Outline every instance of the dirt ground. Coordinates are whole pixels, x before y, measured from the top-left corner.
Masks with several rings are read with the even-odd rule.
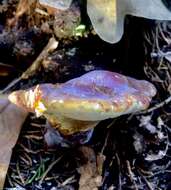
[[[91,70],[101,69],[118,72],[139,79],[144,79],[153,83],[157,89],[157,95],[154,97],[148,110],[132,115],[122,116],[116,119],[106,120],[100,123],[95,129],[92,137],[90,141],[83,145],[76,145],[69,148],[53,147],[47,147],[44,137],[46,130],[45,126],[46,122],[44,117],[36,118],[34,114],[29,114],[23,126],[17,143],[14,149],[5,184],[5,189],[34,190],[46,189],[47,190],[87,190],[91,189],[112,190],[167,190],[171,189],[171,115],[171,105],[170,101],[171,89],[171,22],[157,22],[128,16],[125,21],[124,35],[120,42],[112,45],[105,42],[95,35],[84,9],[82,11],[82,22],[86,24],[88,29],[82,37],[72,36],[61,36],[56,34],[55,38],[59,43],[56,50],[47,54],[41,61],[40,67],[30,76],[26,80],[20,77],[33,63],[43,50],[52,36],[54,36],[54,28],[51,26],[54,21],[54,17],[48,14],[37,12],[34,6],[17,15],[17,8],[18,0],[2,0],[0,6],[0,89],[7,93],[19,89],[25,89],[36,84],[45,83],[60,83],[79,76]],[[9,85],[14,79],[18,80],[9,87]],[[73,9],[71,13],[75,14],[77,10]],[[84,7],[83,5],[78,4],[78,6]],[[65,19],[62,15],[60,19]],[[57,27],[60,22],[57,22]]]

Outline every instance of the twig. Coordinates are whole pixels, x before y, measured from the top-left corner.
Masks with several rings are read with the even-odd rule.
[[[10,68],[15,69],[15,67],[13,65],[5,64],[1,62],[0,61],[0,66],[7,68]]]
[[[34,151],[24,146],[23,144],[19,143],[19,145],[23,148],[25,152],[33,154],[37,154],[44,151],[43,149],[38,150]]]
[[[150,177],[154,175],[153,172],[149,171],[146,171],[139,167],[137,167],[138,169],[142,174],[147,176]]]
[[[1,91],[0,90],[0,94],[4,94],[6,92],[15,85],[19,82],[21,81],[21,75],[20,77],[14,80],[5,88]]]
[[[74,178],[76,177],[72,176],[70,177],[63,182],[62,182],[61,186],[63,187],[67,185],[68,184],[74,183],[76,180]]]
[[[18,161],[16,167],[19,178],[23,185],[25,185],[25,181],[23,177],[22,176],[21,172],[20,171],[19,164]]]
[[[19,158],[28,166],[29,165],[30,167],[30,162],[25,158],[21,155],[19,155]]]
[[[110,128],[113,126],[116,121],[115,118],[107,127],[107,129],[109,129],[105,139],[105,141],[100,153],[103,154],[105,149],[107,145],[108,140],[110,132]]]
[[[139,112],[135,115],[140,114],[144,114],[149,113],[162,107],[167,104],[171,102],[171,96],[169,96],[169,97],[160,103],[155,105],[155,106],[151,108],[144,111]]]
[[[11,176],[10,177],[7,173],[7,178],[9,183],[11,187],[14,187],[14,185],[12,181]]]
[[[36,128],[41,128],[42,126],[43,125],[39,124],[31,122],[30,125]],[[30,118],[33,119],[35,118]],[[39,131],[38,130],[38,132],[39,132]]]
[[[63,156],[60,156],[58,159],[51,163],[47,169],[42,176],[39,182],[39,184],[42,184],[43,181],[49,172],[54,166],[55,165],[60,161]]]
[[[21,78],[23,79],[27,79],[35,74],[35,72],[39,69],[41,65],[43,60],[48,56],[50,52],[54,51],[57,47],[58,46],[58,42],[56,41],[54,37],[52,37],[51,39],[50,37],[48,44],[46,46],[37,58],[29,68],[22,74]]]
[[[135,182],[133,174],[131,168],[130,163],[127,159],[126,161],[127,169],[128,169],[128,173],[130,180],[131,181],[133,185],[135,190],[138,190],[138,188]]]
[[[110,130],[109,130],[106,136],[105,141],[100,153],[103,155],[104,153],[105,148],[106,148],[109,136],[110,132]]]
[[[139,174],[142,178],[146,184],[149,190],[154,190],[154,189],[151,185],[151,184],[146,178],[140,171],[141,170],[137,170]]]
[[[6,88],[1,91],[0,90],[0,94],[2,94],[6,92],[15,85],[23,79],[27,79],[32,76],[37,72],[35,71],[38,71],[41,65],[43,60],[48,56],[50,52],[54,51],[57,47],[58,46],[58,42],[56,41],[54,37],[50,38],[48,43],[41,53],[39,55],[35,61],[33,63],[21,76],[10,83]]]
[[[115,157],[116,155],[116,159],[118,166],[118,171],[119,169],[118,175],[118,179],[119,183],[118,186],[118,190],[122,190],[121,179],[121,169],[119,168],[121,168],[120,164],[120,160],[118,155],[116,152]]]
[[[29,139],[31,139],[40,140],[44,138],[41,136],[36,135],[32,134],[28,134],[30,135],[25,135],[22,137]]]

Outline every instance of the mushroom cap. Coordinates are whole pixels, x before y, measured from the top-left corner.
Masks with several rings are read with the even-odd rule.
[[[48,116],[53,115],[60,117],[68,118],[81,121],[98,121],[110,118],[114,118],[124,114],[126,114],[146,109],[149,105],[152,98],[156,93],[155,87],[150,83],[146,81],[142,80],[137,80],[130,77],[127,77],[120,74],[108,71],[96,70],[97,71],[92,71],[77,78],[70,80],[66,83],[54,85],[52,84],[42,84],[28,90],[22,90],[14,92],[8,97],[12,102],[28,109],[39,114],[48,115]]]

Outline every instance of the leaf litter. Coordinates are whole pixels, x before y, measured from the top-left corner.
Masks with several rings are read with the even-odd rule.
[[[16,143],[22,126],[28,114],[27,112],[18,108],[14,105],[9,102],[7,98],[7,96],[2,96],[1,94],[0,99],[0,145],[1,149],[0,154],[0,189],[2,189],[4,184],[10,160],[12,154],[12,150]]]
[[[92,187],[99,189],[154,189],[158,188],[163,189],[169,189],[171,185],[170,182],[171,170],[170,155],[171,157],[170,144],[171,133],[170,126],[170,102],[162,103],[170,97],[170,72],[170,62],[162,56],[158,56],[161,51],[165,52],[169,51],[170,46],[169,42],[170,34],[169,22],[150,23],[142,20],[138,27],[144,27],[148,30],[142,34],[145,46],[146,53],[142,59],[146,65],[143,65],[144,73],[141,69],[141,77],[150,80],[158,88],[158,93],[147,112],[131,116],[124,116],[114,120],[108,120],[101,123],[96,127],[91,140],[87,145],[73,147],[69,149],[52,148],[48,148],[43,138],[46,131],[45,122],[45,118],[36,118],[33,114],[29,116],[24,124],[18,141],[14,149],[5,185],[5,188],[30,189],[49,189],[53,190],[58,189],[78,189],[87,183],[87,188]],[[128,68],[124,64],[121,67],[122,60],[119,56],[120,51],[118,47],[105,44],[94,36],[94,34],[90,34],[89,38],[81,39],[81,44],[77,41],[64,42],[60,42],[57,50],[49,54],[44,60],[46,63],[46,69],[40,66],[39,70],[26,80],[21,80],[7,90],[25,89],[38,83],[53,82],[63,82],[86,72],[85,68],[96,69],[104,69],[122,72],[129,75],[132,71]],[[20,33],[18,26],[27,28],[28,20],[22,26],[24,17],[22,14],[18,19],[17,23],[13,29],[16,33]],[[31,64],[44,48],[48,41],[41,43],[41,47],[32,60]],[[35,13],[39,19],[36,20],[37,27],[41,29],[40,14]],[[21,76],[25,69],[29,68],[29,63],[23,67],[18,67],[23,71],[17,74]],[[8,8],[3,8],[2,12],[16,8],[8,3]],[[120,45],[123,49],[127,41],[124,37]],[[73,47],[76,50],[72,56],[66,53],[72,51]],[[2,61],[9,64],[13,58],[8,57],[9,59]],[[135,68],[131,68],[138,71],[141,67],[136,63]],[[137,32],[132,29],[130,31],[135,33],[135,37],[139,39]],[[49,26],[48,14],[44,18]],[[150,52],[155,52],[156,56],[151,57]],[[136,19],[131,17],[129,21],[133,20],[137,24]],[[39,32],[35,34],[44,39]],[[136,56],[134,51],[134,57],[130,60],[136,60]],[[16,64],[20,63],[21,59],[17,59]],[[8,20],[11,14],[6,14]],[[46,33],[48,39],[50,39],[49,33]],[[24,42],[28,37],[22,38]],[[132,44],[129,44],[127,52]],[[29,13],[25,14],[29,17]],[[127,24],[128,29],[130,24]],[[132,50],[137,51],[136,48]],[[124,72],[122,67],[124,65]]]

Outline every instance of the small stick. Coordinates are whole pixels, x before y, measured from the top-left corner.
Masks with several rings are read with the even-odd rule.
[[[47,169],[42,176],[39,182],[39,184],[42,184],[43,181],[49,172],[54,166],[55,165],[60,161],[63,156],[60,156],[58,159],[51,163]]]
[[[138,190],[138,188],[135,182],[131,168],[130,163],[127,159],[126,161],[127,168],[128,170],[128,174],[133,185],[134,185],[134,189],[137,190]]]
[[[30,165],[29,161],[28,160],[27,161],[25,157],[24,159],[24,157],[20,155],[19,157],[24,163],[24,164],[28,166],[29,165]]]
[[[23,185],[25,185],[25,181],[20,171],[19,165],[18,161],[16,166],[17,170],[17,171],[19,178]]]
[[[23,137],[27,138],[28,139],[40,140],[44,138],[41,136],[36,135],[32,134],[28,134],[30,135],[24,135]]]
[[[6,92],[16,84],[21,81],[21,75],[20,77],[14,80],[5,88],[1,91],[0,90],[0,94],[4,94]]]
[[[154,189],[151,185],[151,184],[146,178],[140,171],[139,169],[138,171],[139,175],[140,175],[146,184],[149,190],[153,190]]]
[[[27,79],[35,74],[38,69],[39,71],[39,69],[41,65],[43,60],[48,56],[50,52],[54,51],[57,47],[58,46],[58,42],[56,41],[54,37],[50,38],[48,43],[41,53],[39,55],[35,61],[33,63],[21,76],[10,83],[6,88],[1,91],[0,90],[0,94],[3,94],[4,93],[15,85],[23,79]]]
[[[57,47],[58,46],[58,42],[56,41],[54,37],[52,37],[51,39],[50,37],[48,44],[46,46],[37,58],[29,68],[22,74],[21,78],[24,79],[28,79],[29,77],[34,75],[36,71],[40,68],[42,61],[48,56],[50,52],[54,51]]]
[[[72,176],[70,177],[63,182],[62,182],[61,186],[63,187],[68,184],[74,183],[76,180],[74,178],[76,177]]]
[[[22,147],[20,148],[23,148],[25,152],[33,154],[37,154],[44,151],[43,149],[38,150],[34,151],[24,146],[24,145],[20,143],[18,144]]]
[[[117,153],[115,155],[118,166],[119,173],[118,171],[119,175],[118,173],[118,182],[119,182],[118,186],[118,190],[122,190],[121,179],[121,170],[120,159]]]
[[[104,144],[101,150],[100,154],[103,155],[104,153],[105,148],[106,148],[109,137],[109,134],[110,130],[109,130],[106,136]]]
[[[169,96],[169,97],[160,103],[155,105],[155,106],[147,110],[139,112],[138,114],[150,113],[151,112],[158,109],[171,102],[171,96]]]

